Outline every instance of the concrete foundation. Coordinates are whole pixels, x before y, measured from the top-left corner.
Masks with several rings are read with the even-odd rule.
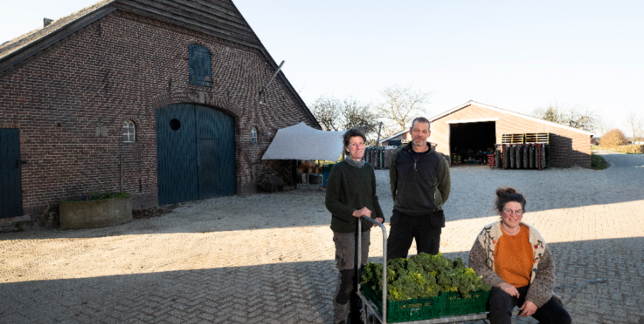
[[[60,227],[64,229],[74,228],[73,229],[100,227],[122,223],[132,220],[132,200],[130,196],[125,198],[119,198],[102,200],[84,201],[63,201],[59,203],[60,221]]]

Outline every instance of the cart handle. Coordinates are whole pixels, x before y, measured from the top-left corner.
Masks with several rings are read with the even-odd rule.
[[[387,262],[386,258],[387,254],[387,230],[383,224],[370,217],[364,217],[364,215],[359,218],[363,218],[374,224],[379,226],[381,228],[383,235],[383,264],[382,303],[382,315],[383,323],[386,323],[387,315]],[[357,281],[357,291],[360,292],[361,270],[362,270],[361,259],[361,250],[362,222],[358,221],[357,257],[356,261],[357,263],[356,267],[358,272]]]

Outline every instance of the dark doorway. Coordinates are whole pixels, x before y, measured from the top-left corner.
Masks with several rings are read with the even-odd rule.
[[[159,205],[231,195],[236,194],[235,122],[233,117],[221,111],[203,106],[191,104],[174,104],[157,109],[157,159],[158,193]]]
[[[0,218],[4,218],[22,216],[23,211],[22,208],[21,168],[19,138],[19,129],[0,129]]]
[[[495,121],[490,122],[482,122],[464,123],[450,124],[450,153],[452,156],[452,161],[454,164],[454,156],[458,157],[460,163],[465,164],[487,164],[487,154],[493,153],[496,140],[495,127]]]

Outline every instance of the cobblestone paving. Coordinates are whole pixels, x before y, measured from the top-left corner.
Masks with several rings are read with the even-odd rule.
[[[162,217],[138,220],[102,229],[57,231],[39,230],[0,234],[0,323],[331,323],[332,313],[331,301],[337,278],[333,262],[332,233],[328,227],[330,217],[324,206],[322,192],[297,191],[277,194],[222,198],[188,203]],[[523,219],[538,228],[550,245],[557,265],[557,291],[565,300],[586,279],[608,278],[608,283],[589,285],[565,305],[576,323],[644,323],[643,254],[644,238],[644,172],[642,155],[605,154],[612,167],[602,172],[575,168],[538,171],[492,171],[483,167],[456,167],[452,169],[453,193],[445,208],[448,223],[443,233],[441,251],[450,258],[461,257],[465,260],[476,235],[482,227],[496,219],[492,210],[494,188],[500,185],[511,185],[528,195],[528,212]],[[387,171],[378,171],[379,196],[386,215],[392,206]],[[376,262],[382,257],[382,234],[376,228],[372,233],[371,257]],[[529,319],[515,319],[521,323],[535,323]]]

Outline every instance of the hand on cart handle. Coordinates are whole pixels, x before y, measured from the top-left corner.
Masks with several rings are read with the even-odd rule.
[[[364,207],[360,209],[354,211],[352,215],[358,218],[364,216],[370,218],[371,218],[371,213],[373,212],[366,207]],[[382,224],[384,222],[384,218],[378,217],[374,219],[376,220],[376,221]],[[375,223],[371,226],[374,227],[379,226]]]
[[[371,213],[373,212],[366,207],[364,207],[360,209],[354,211],[352,215],[358,218],[362,216],[371,217]]]

